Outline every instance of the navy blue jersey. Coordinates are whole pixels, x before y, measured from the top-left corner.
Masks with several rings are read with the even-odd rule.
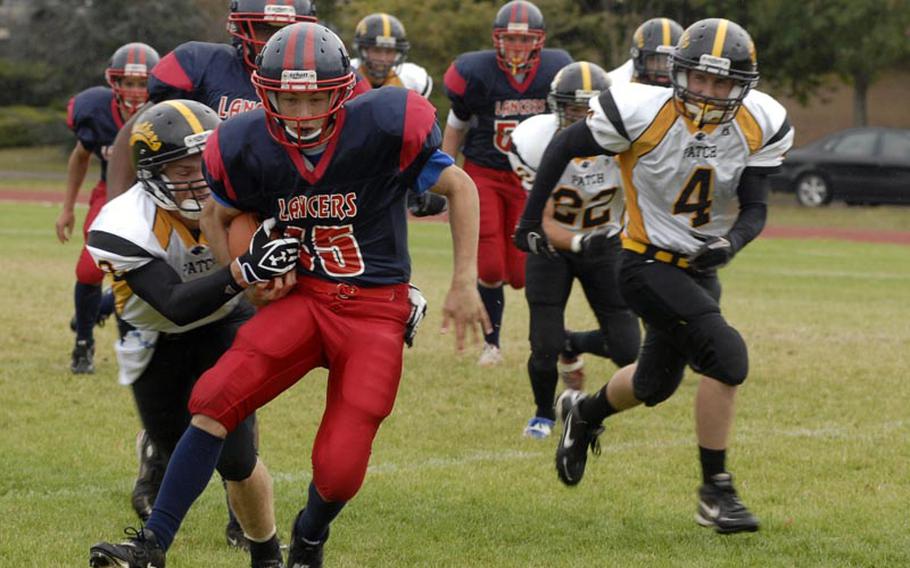
[[[152,70],[149,82],[149,98],[154,102],[179,98],[198,101],[212,108],[222,119],[260,107],[261,103],[250,79],[250,75],[237,48],[232,45],[190,41],[181,45],[165,56]]]
[[[105,181],[107,162],[111,146],[119,130],[124,125],[114,93],[110,88],[98,86],[84,90],[69,100],[67,112],[67,125],[75,134],[78,141],[88,150],[96,155],[101,162],[101,179]]]
[[[200,102],[210,107],[223,119],[261,107],[261,102],[251,80],[250,74],[237,47],[231,45],[190,41],[179,46],[160,60],[151,72],[149,82],[149,97],[152,102],[174,99],[188,99]],[[355,74],[358,80],[354,90],[354,96],[371,89],[368,81]]]
[[[456,117],[463,121],[471,121],[462,151],[467,159],[489,168],[512,171],[507,155],[509,150],[509,134],[522,121],[532,116],[547,112],[547,98],[552,80],[561,68],[573,62],[567,51],[553,49],[545,49],[541,52],[539,64],[527,74],[522,83],[518,83],[513,76],[498,67],[495,50],[488,50],[465,53],[458,57],[445,73],[444,86]]]
[[[299,272],[326,279],[370,286],[409,282],[410,262],[407,246],[406,190],[418,187],[417,179],[442,142],[434,107],[417,93],[396,86],[369,91],[345,104],[336,119],[336,131],[313,169],[303,154],[276,142],[267,131],[267,115],[261,109],[238,115],[222,123],[208,139],[204,156],[204,172],[217,200],[233,208],[257,212],[262,218],[275,217],[285,234],[299,234],[302,242]]]

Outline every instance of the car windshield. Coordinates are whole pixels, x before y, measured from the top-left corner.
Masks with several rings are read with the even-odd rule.
[[[837,154],[853,156],[871,156],[874,152],[877,135],[876,131],[865,131],[846,134],[835,141],[831,145],[826,148]]]
[[[882,140],[882,148],[881,153],[884,158],[907,161],[910,160],[910,132],[884,132]]]

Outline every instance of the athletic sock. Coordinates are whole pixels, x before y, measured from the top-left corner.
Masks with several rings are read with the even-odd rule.
[[[502,285],[492,288],[482,286],[478,284],[478,290],[482,301],[490,319],[493,329],[492,333],[484,335],[485,342],[492,345],[499,346],[499,337],[504,309],[504,305],[505,299]]]
[[[528,372],[536,406],[536,416],[546,418],[551,420],[555,420],[555,413],[553,405],[556,388],[558,381],[558,374],[555,361],[552,361],[552,365],[542,365],[538,362],[534,363],[533,354],[527,365]]]
[[[259,562],[263,562],[272,559],[281,558],[280,545],[277,536],[277,532],[273,531],[272,536],[265,541],[259,542],[245,535],[250,544],[250,554],[253,565]]]
[[[717,474],[725,472],[725,464],[726,450],[722,449],[718,450],[710,449],[699,446],[700,459],[703,477],[703,483],[710,483],[713,476]]]
[[[328,502],[323,499],[312,482],[310,483],[308,500],[305,509],[299,514],[295,522],[295,535],[311,543],[317,543],[322,541],[326,538],[329,526],[345,506],[346,502]]]
[[[74,298],[76,321],[76,339],[93,342],[93,329],[97,321],[102,294],[100,285],[84,284],[77,281],[74,291]]]
[[[609,353],[603,333],[599,330],[591,330],[593,331],[575,332],[567,333],[567,345],[574,354],[590,353],[601,357],[608,358],[610,357]]]
[[[600,424],[603,420],[618,412],[610,403],[607,397],[607,384],[603,387],[592,396],[588,397],[579,404],[579,416],[586,422],[590,424]]]
[[[191,425],[181,437],[171,457],[150,517],[145,527],[154,533],[159,543],[164,550],[168,549],[190,507],[206,487],[214,471],[225,441]]]

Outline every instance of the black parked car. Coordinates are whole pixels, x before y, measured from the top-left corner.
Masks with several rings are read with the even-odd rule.
[[[781,172],[771,177],[772,189],[793,192],[801,205],[812,207],[827,205],[835,199],[844,201],[848,204],[910,204],[910,130],[903,129],[871,127],[845,130],[828,136],[805,146],[789,151]]]

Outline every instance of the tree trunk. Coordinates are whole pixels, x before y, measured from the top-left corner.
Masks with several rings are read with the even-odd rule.
[[[860,72],[854,74],[853,78],[854,94],[853,104],[854,116],[854,127],[863,127],[867,125],[867,96],[869,85],[869,80],[867,74]]]

